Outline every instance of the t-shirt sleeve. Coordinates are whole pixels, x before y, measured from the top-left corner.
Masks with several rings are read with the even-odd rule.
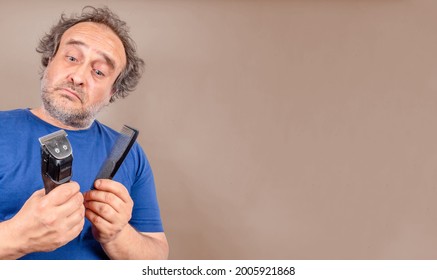
[[[146,155],[141,147],[136,142],[133,148],[133,156],[134,160],[137,164],[136,169],[135,179],[130,191],[134,204],[130,224],[141,232],[163,232],[163,227],[161,219],[154,178],[152,170]]]

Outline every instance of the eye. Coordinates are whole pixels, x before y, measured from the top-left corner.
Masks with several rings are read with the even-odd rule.
[[[94,71],[96,75],[104,77],[105,75],[103,72],[97,69],[94,70]]]
[[[75,57],[71,56],[67,56],[67,60],[73,62],[77,61],[77,59]]]

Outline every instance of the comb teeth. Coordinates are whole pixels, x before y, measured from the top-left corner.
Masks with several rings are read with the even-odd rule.
[[[104,162],[96,178],[97,179],[112,179],[115,174],[118,170],[125,158],[129,152],[137,137],[139,132],[137,130],[126,125],[124,125],[108,156]]]
[[[122,135],[126,135],[130,137],[132,137],[137,131],[137,130],[130,127],[126,125],[124,125],[121,130],[120,132]]]
[[[120,134],[117,139],[113,146],[111,151],[109,157],[110,158],[114,160],[119,160],[120,158],[123,154],[123,152],[126,148],[127,147],[132,136],[133,135],[121,134]]]

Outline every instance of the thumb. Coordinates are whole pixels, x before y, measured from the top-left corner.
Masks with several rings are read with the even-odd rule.
[[[45,189],[43,188],[41,189],[40,189],[36,191],[31,195],[37,197],[41,197],[45,196]]]

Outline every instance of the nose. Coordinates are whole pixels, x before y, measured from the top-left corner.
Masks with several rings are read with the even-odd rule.
[[[76,86],[83,86],[86,80],[86,69],[85,65],[77,65],[79,66],[75,67],[69,75],[68,78],[68,80]]]

